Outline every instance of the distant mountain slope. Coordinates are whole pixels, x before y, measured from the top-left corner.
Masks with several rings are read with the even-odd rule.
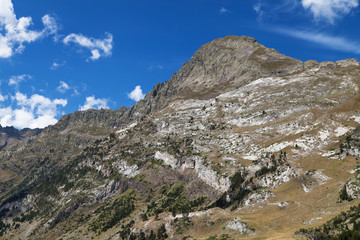
[[[227,239],[288,239],[300,237],[294,233],[300,228],[317,227],[357,202],[360,195],[360,181],[357,177],[360,153],[359,135],[360,123],[360,63],[354,59],[319,63],[315,61],[302,62],[265,47],[252,38],[231,36],[215,40],[202,46],[186,64],[165,83],[159,84],[133,107],[114,110],[87,110],[63,116],[57,123],[42,130],[3,130],[1,141],[8,142],[0,152],[1,179],[0,234],[3,239]]]
[[[2,150],[6,148],[9,149],[16,149],[17,147],[17,143],[20,141],[24,141],[28,140],[32,137],[36,136],[41,133],[41,129],[27,129],[19,130],[13,127],[2,127],[0,124],[0,149]]]

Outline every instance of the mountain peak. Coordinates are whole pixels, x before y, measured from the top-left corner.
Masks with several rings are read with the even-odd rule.
[[[245,35],[241,36],[229,35],[224,37],[218,38],[210,42],[227,43],[245,43],[249,44],[260,45],[256,39]]]
[[[219,94],[225,90],[229,90],[234,89],[262,77],[273,76],[290,74],[303,69],[303,65],[302,61],[291,58],[280,53],[273,49],[267,48],[259,43],[253,38],[245,36],[238,37],[234,36],[226,36],[228,37],[219,38],[203,45],[193,56],[187,64],[186,62],[176,75],[174,75],[170,81],[175,86],[182,97],[193,97],[194,95],[206,98]]]

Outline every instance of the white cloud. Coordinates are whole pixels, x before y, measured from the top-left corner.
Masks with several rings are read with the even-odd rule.
[[[344,52],[349,52],[354,54],[360,54],[360,42],[351,41],[343,37],[339,37],[327,35],[326,34],[308,31],[301,30],[287,29],[277,28],[279,29],[275,29],[275,31],[286,35],[300,39],[318,44],[328,48]]]
[[[62,92],[60,93],[64,93],[71,88],[69,86],[66,82],[63,81],[60,81],[60,85],[57,87],[57,91]]]
[[[0,95],[0,102],[3,102],[8,99],[8,97],[6,94],[5,96],[1,94]]]
[[[20,83],[21,82],[26,80],[27,79],[31,79],[31,76],[27,74],[22,74],[24,75],[12,76],[10,77],[8,85],[10,86],[14,86],[18,87]]]
[[[25,94],[18,92],[13,96],[11,97],[11,101],[16,104],[14,109],[10,106],[4,108],[0,108],[0,124],[3,126],[13,126],[17,128],[43,128],[49,125],[54,124],[57,122],[56,116],[59,114],[58,110],[58,106],[66,107],[68,101],[64,99],[56,99],[52,100],[41,95],[35,94],[28,98]]]
[[[90,58],[92,60],[96,60],[100,58],[101,56],[101,55],[98,49],[93,50],[91,51],[92,55]]]
[[[44,26],[43,30],[39,31],[35,31],[27,29],[32,25],[32,17],[22,17],[17,19],[12,2],[11,0],[0,0],[0,58],[8,58],[12,56],[16,53],[21,53],[24,49],[24,43],[30,43],[35,41],[43,37],[56,33],[58,28],[55,19],[49,15],[45,15],[42,20]]]
[[[260,2],[256,3],[258,4],[253,5],[253,10],[257,13],[258,17],[258,20],[261,21],[262,21],[264,13],[263,9],[262,11],[262,6]]]
[[[79,45],[82,47],[86,48],[91,51],[92,56],[88,59],[95,60],[96,60],[103,56],[109,56],[112,54],[113,42],[113,38],[112,34],[108,33],[106,33],[106,38],[102,39],[89,38],[80,34],[76,34],[72,33],[67,36],[63,39],[64,44],[74,43]]]
[[[137,85],[139,86],[136,86],[134,90],[130,93],[128,95],[129,98],[137,102],[143,99],[145,95],[144,95],[142,91],[141,86]]]
[[[71,95],[72,96],[79,96],[80,94],[80,93],[76,88]]]
[[[299,7],[300,3],[299,4],[300,0],[280,0],[276,1],[270,0],[257,0],[255,4],[253,6],[253,10],[257,13],[258,19],[261,22],[266,19],[275,19],[279,18],[279,15],[286,14],[296,14],[295,10]]]
[[[303,7],[310,10],[314,16],[315,20],[323,20],[328,21],[328,22],[333,24],[336,19],[344,15],[345,15],[349,14],[352,9],[358,7],[359,5],[359,0],[302,0],[301,2]]]
[[[58,25],[55,19],[51,16],[47,14],[48,15],[46,15],[42,17],[42,21],[45,27],[43,31],[43,35],[44,34],[52,35],[57,33],[59,29]]]
[[[221,7],[219,11],[221,15],[222,14],[229,12],[229,10],[224,7]]]
[[[79,109],[80,111],[84,111],[90,109],[107,109],[109,108],[108,104],[108,100],[106,99],[96,99],[95,96],[91,96],[86,98],[86,101],[83,106],[80,106]]]
[[[50,69],[52,70],[56,70],[60,67],[64,66],[66,63],[65,61],[59,63],[59,62],[54,61],[51,66]]]

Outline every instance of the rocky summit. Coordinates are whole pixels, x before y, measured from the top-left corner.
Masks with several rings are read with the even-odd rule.
[[[335,62],[299,61],[266,47],[249,37],[227,36],[203,45],[186,64],[165,83],[159,83],[143,99],[130,108],[121,107],[117,110],[86,110],[63,116],[57,123],[42,130],[0,128],[0,239],[218,239],[359,239],[360,185],[360,64],[355,58]]]

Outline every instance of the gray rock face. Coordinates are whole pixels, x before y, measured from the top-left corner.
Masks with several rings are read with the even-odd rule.
[[[13,127],[2,127],[0,124],[0,150],[6,149],[10,149],[13,150],[17,148],[19,144],[19,142],[25,142],[35,136],[36,136],[41,133],[42,129],[27,129],[19,130]]]
[[[234,218],[233,220],[229,222],[226,226],[226,228],[231,229],[237,231],[238,231],[242,234],[246,234],[253,235],[254,230],[250,229],[247,224],[247,223],[242,222],[241,223],[239,218]]]
[[[46,129],[45,133],[62,131],[75,129],[84,124],[108,126],[109,127],[117,127],[127,124],[132,121],[140,119],[148,114],[162,109],[168,105],[173,99],[181,99],[194,98],[207,99],[242,86],[261,77],[276,76],[281,76],[303,70],[303,63],[299,60],[294,59],[281,54],[275,50],[267,48],[260,44],[254,39],[246,36],[238,37],[234,36],[224,37],[203,45],[194,55],[171,79],[164,83],[160,83],[155,86],[152,91],[146,94],[145,98],[130,108],[121,107],[119,110],[89,110],[82,112],[76,112],[62,117],[57,124]]]
[[[337,66],[342,67],[359,66],[359,62],[355,59],[349,59],[336,62],[325,62],[320,64],[316,61],[311,61],[303,62],[284,55],[273,49],[266,48],[253,38],[245,36],[240,37],[234,36],[227,36],[229,37],[220,38],[203,45],[193,56],[189,62],[184,63],[180,70],[172,76],[170,80],[156,85],[143,99],[133,106],[129,108],[122,107],[117,110],[93,110],[81,111],[66,115],[60,119],[58,123],[45,129],[44,133],[59,132],[66,133],[75,130],[84,125],[98,125],[111,128],[125,125],[135,120],[141,119],[148,114],[165,108],[172,101],[176,99],[207,99],[215,97],[221,94],[238,88],[246,85],[260,78],[273,77],[280,77],[300,72],[307,69],[312,69],[319,68],[324,70],[329,69],[333,69]]]

